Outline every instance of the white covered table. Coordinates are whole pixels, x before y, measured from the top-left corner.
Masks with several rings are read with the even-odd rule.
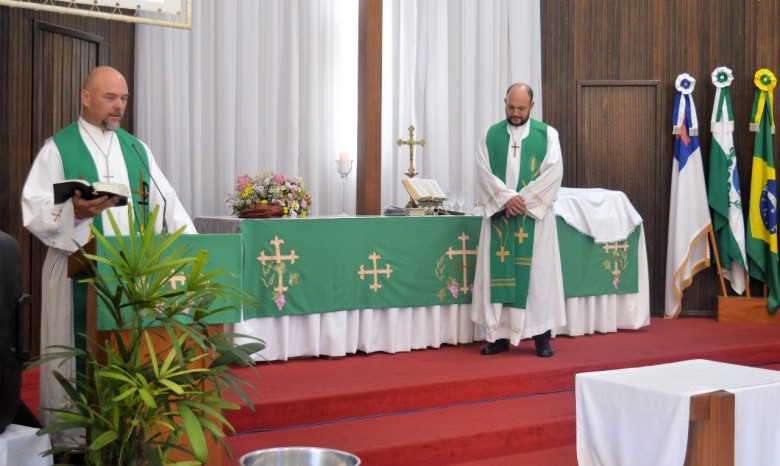
[[[577,374],[575,382],[576,399],[577,447],[578,463],[582,466],[613,465],[652,466],[683,465],[686,458],[691,396],[723,390],[733,393],[735,398],[734,449],[734,464],[744,466],[776,465],[780,463],[780,372],[703,360],[690,360],[653,366]]]
[[[36,433],[38,429],[14,424],[10,424],[0,437],[0,465],[39,466],[48,466],[53,464],[53,459],[50,455],[45,457],[39,456],[43,452],[52,448],[49,435],[38,436]]]
[[[258,356],[268,360],[285,360],[289,358],[305,356],[342,356],[359,351],[393,353],[484,340],[484,331],[470,320],[470,303],[414,307],[388,307],[376,309],[359,309],[302,315],[292,315],[248,319],[233,325],[233,331],[258,337],[264,340],[267,346]],[[636,229],[640,229],[638,260],[638,292],[629,294],[610,294],[566,299],[567,325],[553,330],[555,334],[576,336],[595,333],[615,332],[619,329],[637,329],[649,324],[649,284],[645,240],[640,217],[622,192],[597,189],[563,189],[556,204],[556,214],[581,233],[593,237],[595,242],[608,243],[624,239]],[[238,233],[240,219],[229,217],[199,217],[194,220],[199,233]]]

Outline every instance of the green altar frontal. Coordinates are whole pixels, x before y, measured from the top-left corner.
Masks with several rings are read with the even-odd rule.
[[[248,220],[240,223],[244,257],[243,288],[260,297],[261,307],[254,310],[244,309],[244,317],[272,317],[357,309],[430,306],[471,302],[481,218],[469,216],[387,217]],[[558,218],[558,232],[566,297],[638,293],[639,227],[625,241],[599,245]]]
[[[479,219],[462,216],[446,217],[382,217],[360,218],[287,219],[244,221],[240,225],[244,254],[244,289],[261,297],[262,305],[255,317],[305,314],[354,309],[400,307],[413,307],[470,302],[480,227]],[[251,317],[246,309],[244,318]]]
[[[227,270],[220,279],[249,293],[256,299],[253,303],[230,303],[238,307],[235,312],[221,315],[218,323],[231,323],[252,318],[310,314],[347,310],[447,305],[471,302],[482,217],[464,216],[372,217],[241,220],[239,233],[184,235],[179,239],[194,250],[208,250],[208,266],[210,270]],[[638,293],[639,226],[625,241],[599,245],[558,218],[557,222],[565,294],[567,298],[611,294]],[[98,307],[98,329],[109,329],[110,318]]]

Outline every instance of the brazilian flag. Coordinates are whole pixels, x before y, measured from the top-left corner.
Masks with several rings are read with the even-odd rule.
[[[751,120],[751,130],[756,132],[753,155],[748,228],[746,243],[746,251],[748,259],[748,270],[751,277],[766,284],[768,291],[768,312],[773,315],[780,306],[780,273],[778,269],[777,214],[777,186],[774,162],[772,133],[774,129],[772,106],[772,93],[777,81],[773,73],[766,69],[760,69],[755,76],[756,89]]]

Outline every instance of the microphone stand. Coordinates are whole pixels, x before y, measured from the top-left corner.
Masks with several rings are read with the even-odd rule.
[[[166,212],[167,208],[167,200],[155,180],[148,166],[145,162],[134,144],[132,146],[139,160],[146,170],[149,175],[150,179],[154,185],[161,197],[163,201],[163,209],[162,226],[163,232],[168,233],[168,229]]]

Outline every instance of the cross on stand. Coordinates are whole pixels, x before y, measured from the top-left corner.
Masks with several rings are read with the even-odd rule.
[[[458,238],[461,242],[462,246],[462,250],[453,250],[451,246],[448,249],[446,253],[449,258],[453,260],[453,256],[460,255],[462,259],[461,262],[461,266],[463,275],[460,290],[465,293],[469,291],[467,280],[468,265],[467,260],[467,255],[477,255],[477,250],[475,249],[470,250],[466,248],[466,242],[470,237],[463,232]]]
[[[395,142],[399,147],[403,145],[409,145],[410,149],[410,165],[407,173],[404,173],[412,179],[416,174],[413,163],[413,150],[415,145],[420,145],[418,146],[424,147],[426,143],[425,139],[418,140],[414,140],[413,134],[415,129],[413,125],[410,125],[408,129],[409,131],[409,139],[405,141],[400,138]]]
[[[281,245],[284,244],[284,240],[280,240],[277,235],[269,243],[275,247],[275,256],[266,256],[265,251],[261,251],[260,255],[256,258],[265,266],[266,261],[276,261],[276,270],[278,273],[278,286],[272,289],[280,294],[281,294],[289,288],[283,285],[284,281],[283,280],[285,266],[284,265],[284,261],[290,261],[291,265],[295,263],[295,260],[300,257],[296,255],[294,250],[291,250],[289,255],[281,255]]]
[[[606,244],[603,246],[604,252],[608,254],[611,252],[615,253],[621,250],[625,252],[629,249],[628,243],[624,241],[622,244]],[[614,259],[614,269],[610,271],[612,275],[616,278],[620,277],[621,272],[618,268],[618,261]]]
[[[374,292],[378,292],[382,285],[378,283],[378,276],[380,273],[385,274],[388,279],[393,271],[389,264],[387,264],[384,270],[377,268],[377,260],[381,258],[374,250],[371,255],[367,257],[372,260],[373,264],[373,270],[366,270],[362,264],[360,265],[360,269],[357,273],[362,281],[365,277],[365,276],[370,274],[374,275],[374,279],[373,283],[369,286]]]

